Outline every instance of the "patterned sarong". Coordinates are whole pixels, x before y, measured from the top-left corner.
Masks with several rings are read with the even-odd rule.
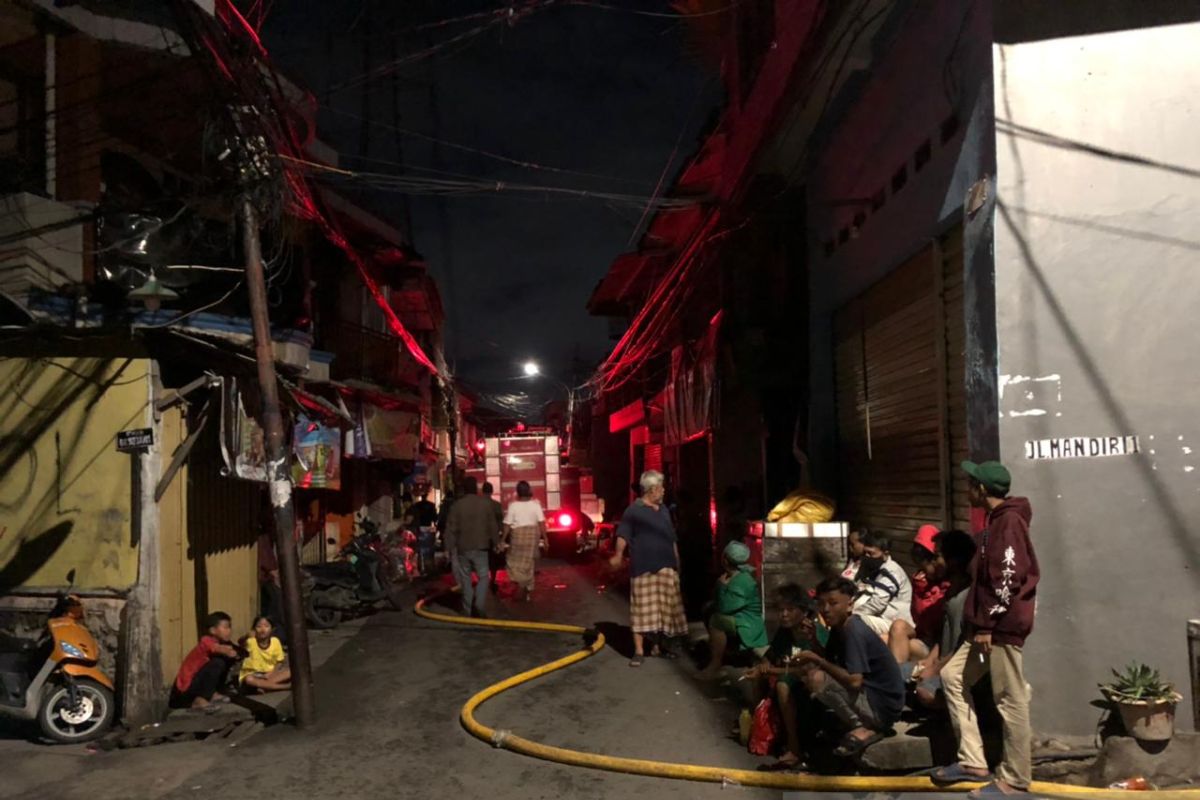
[[[678,571],[665,567],[657,572],[636,576],[631,579],[631,594],[630,613],[632,630],[637,633],[662,633],[668,636],[681,636],[687,633],[687,625],[681,593]]]
[[[506,560],[508,576],[509,580],[526,589],[532,590],[534,586],[534,575],[535,561],[538,554],[539,536],[539,528],[535,526],[523,526],[512,529]]]

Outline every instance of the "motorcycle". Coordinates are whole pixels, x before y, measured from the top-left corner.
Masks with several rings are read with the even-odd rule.
[[[113,681],[97,667],[101,648],[83,623],[84,608],[80,598],[70,592],[74,585],[75,569],[67,575],[68,588],[59,595],[48,617],[46,631],[35,640],[0,633],[0,716],[24,720],[37,720],[42,733],[48,738],[58,743],[81,743],[101,736],[112,727],[116,713]]]
[[[305,616],[311,627],[319,629],[334,628],[346,615],[357,615],[376,610],[381,602],[385,601],[397,610],[402,609],[404,576],[397,572],[394,560],[380,554],[381,544],[371,545],[379,536],[373,531],[365,531],[353,537],[339,553],[339,560],[325,564],[304,567],[304,586]],[[328,539],[329,544],[337,544],[336,540]]]

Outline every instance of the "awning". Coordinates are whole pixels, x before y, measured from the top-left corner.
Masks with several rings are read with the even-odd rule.
[[[354,424],[354,420],[342,404],[332,402],[310,391],[303,389],[280,377],[279,382],[286,390],[285,399],[289,399],[295,409],[309,417],[314,417],[327,424],[343,426]]]
[[[589,313],[599,316],[616,316],[628,310],[628,306],[639,302],[648,292],[666,259],[664,255],[653,253],[626,253],[616,258],[611,265],[608,272],[595,289],[587,305]]]

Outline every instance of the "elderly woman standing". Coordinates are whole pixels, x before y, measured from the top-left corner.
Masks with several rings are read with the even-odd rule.
[[[640,667],[645,657],[644,643],[648,636],[652,638],[651,656],[673,658],[677,655],[666,648],[664,639],[687,634],[687,625],[680,588],[678,547],[676,536],[669,512],[663,503],[665,490],[663,473],[651,470],[644,473],[640,480],[642,496],[625,511],[618,529],[615,552],[610,561],[612,568],[618,568],[627,549],[630,554],[631,599],[630,611],[635,650],[629,666]]]
[[[530,484],[521,480],[517,486],[517,498],[509,504],[504,520],[505,539],[508,547],[506,562],[509,580],[518,585],[523,591],[523,599],[529,602],[534,585],[535,563],[539,545],[545,543],[546,529],[544,511],[538,500],[534,498]]]

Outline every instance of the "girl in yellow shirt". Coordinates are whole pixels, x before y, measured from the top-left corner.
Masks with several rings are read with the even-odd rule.
[[[239,682],[244,691],[251,692],[255,690],[265,692],[286,690],[290,688],[290,671],[285,653],[280,640],[272,635],[273,627],[267,616],[257,616],[253,626],[253,636],[247,636],[244,645],[248,654],[242,661],[239,676]]]

